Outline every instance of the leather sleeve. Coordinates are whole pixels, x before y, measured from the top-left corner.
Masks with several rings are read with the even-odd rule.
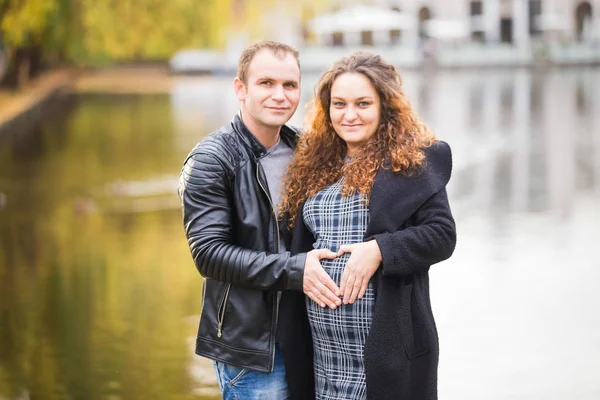
[[[302,290],[302,283],[306,253],[292,256],[287,252],[276,254],[246,249],[234,244],[232,234],[232,218],[228,166],[214,154],[201,154],[195,153],[187,159],[181,174],[179,194],[182,202],[184,228],[193,259],[197,268],[202,276],[239,286],[261,289],[287,290],[286,289]]]

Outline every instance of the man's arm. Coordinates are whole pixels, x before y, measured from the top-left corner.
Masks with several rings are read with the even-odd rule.
[[[302,254],[291,256],[289,252],[278,254],[249,250],[233,244],[231,208],[228,192],[228,177],[225,165],[215,156],[208,154],[194,154],[188,158],[181,174],[179,193],[182,201],[184,225],[186,235],[195,264],[202,276],[236,285],[261,289],[275,289],[280,290],[291,289],[302,290],[303,274],[306,254]]]
[[[328,305],[333,308],[340,303],[337,294],[339,289],[323,269],[318,260],[325,258],[335,258],[336,254],[324,249],[298,254],[293,256],[288,252],[275,254],[262,251],[253,251],[233,244],[231,208],[228,192],[228,178],[226,166],[215,155],[205,154],[194,154],[188,158],[181,174],[179,192],[182,202],[185,232],[196,267],[202,276],[240,286],[262,289],[284,290],[289,289],[303,291],[312,299],[322,306]]]

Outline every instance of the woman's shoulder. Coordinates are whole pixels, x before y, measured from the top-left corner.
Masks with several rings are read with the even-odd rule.
[[[425,148],[424,152],[426,156],[427,161],[439,162],[440,163],[447,164],[451,170],[452,164],[452,152],[450,146],[447,142],[441,140],[437,140],[432,143],[430,147]]]
[[[452,152],[449,144],[444,141],[436,140],[432,145],[424,150],[425,155],[426,157],[424,174],[439,180],[444,187],[450,179],[452,171]]]
[[[375,179],[371,193],[371,210],[382,210],[387,213],[391,211],[403,221],[411,215],[419,207],[433,195],[445,188],[450,179],[452,168],[452,156],[450,147],[445,141],[435,141],[432,145],[423,149],[426,158],[423,167],[413,173],[395,172],[391,169],[381,168]]]
[[[434,187],[436,191],[446,186],[450,179],[452,170],[452,155],[450,146],[444,141],[437,140],[428,147],[422,149],[425,156],[425,160],[421,168],[413,173],[395,172],[389,169],[383,168],[378,175],[380,175],[379,184],[388,184],[393,182],[404,185],[412,185]]]

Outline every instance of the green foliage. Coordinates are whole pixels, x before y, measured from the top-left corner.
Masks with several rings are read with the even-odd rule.
[[[227,13],[216,13],[215,9],[222,9],[227,2],[209,0],[199,3],[193,0],[172,0],[168,2],[161,0],[102,0],[82,0],[82,20],[84,36],[84,45],[92,59],[134,60],[145,59],[166,59],[178,49],[186,47],[219,46],[218,33],[227,23]]]
[[[1,16],[0,25],[0,29],[4,43],[9,47],[20,47],[40,43],[49,21],[52,15],[57,9],[57,0],[2,0],[0,3]]]
[[[115,61],[161,60],[167,59],[178,49],[193,47],[222,47],[225,42],[225,33],[230,21],[231,9],[231,0],[63,0],[0,0],[0,39],[6,47],[13,49],[35,46],[42,48],[45,58],[59,58],[74,62],[92,64]]]

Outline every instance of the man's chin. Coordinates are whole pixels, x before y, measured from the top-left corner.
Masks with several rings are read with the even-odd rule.
[[[293,115],[288,115],[286,116],[274,117],[268,118],[263,121],[265,125],[273,127],[280,127],[284,125],[289,121],[292,116]]]

